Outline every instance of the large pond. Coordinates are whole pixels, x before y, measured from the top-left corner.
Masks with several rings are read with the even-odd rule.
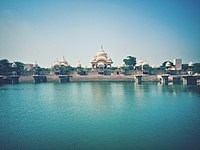
[[[154,83],[147,83],[139,85],[129,82],[73,82],[60,84],[56,83],[6,85],[0,86],[0,149],[84,149],[88,150],[99,149],[124,149],[133,150],[142,149],[162,150],[177,149],[200,149],[200,86],[166,85],[158,85]]]

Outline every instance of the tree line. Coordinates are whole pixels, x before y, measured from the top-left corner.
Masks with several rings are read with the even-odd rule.
[[[20,62],[21,61],[16,61],[13,63],[10,62],[6,59],[1,59],[0,62],[0,75],[11,75],[13,71],[15,71],[17,75],[23,75],[26,70],[24,68],[24,63]],[[127,58],[123,59],[123,61],[125,64],[125,65],[124,69],[129,70],[134,70],[134,66],[136,65],[136,57],[132,56],[127,56]],[[62,67],[60,71],[64,74],[77,69],[76,67],[66,66],[68,67]],[[200,73],[200,63],[194,63],[193,66],[193,72],[196,73]],[[38,66],[36,71],[39,73],[39,72],[46,71],[50,71],[50,68],[42,68]],[[164,69],[167,62],[170,62],[171,66],[173,66],[173,63],[169,61],[164,61],[159,68],[160,69]],[[182,70],[185,71],[188,69],[188,64],[182,64]],[[113,67],[110,69],[114,70],[118,67]],[[87,69],[90,70],[90,68]],[[13,65],[14,63],[14,67]]]

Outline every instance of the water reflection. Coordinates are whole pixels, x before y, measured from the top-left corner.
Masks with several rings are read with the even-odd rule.
[[[196,93],[196,94],[200,95],[200,86],[196,85],[191,85],[193,86],[187,85],[159,85],[159,86],[163,93],[166,93],[176,95],[183,93],[188,93],[188,94],[192,93]]]
[[[137,85],[130,82],[73,82],[64,84],[55,83],[37,84],[29,84],[7,85],[1,87],[0,92],[1,101],[0,110],[0,132],[1,136],[0,139],[1,145],[6,146],[10,143],[16,146],[16,149],[22,149],[26,146],[30,146],[25,149],[30,149],[31,145],[35,149],[48,149],[58,145],[60,149],[72,149],[76,146],[85,149],[102,149],[101,144],[106,145],[108,149],[115,149],[120,147],[126,149],[135,149],[135,145],[141,148],[137,149],[148,149],[148,147],[141,147],[144,145],[156,145],[161,150],[166,144],[171,144],[172,149],[176,149],[175,145],[182,147],[190,138],[193,145],[197,144],[200,131],[199,125],[200,111],[199,95],[200,91],[199,86],[167,85],[157,85],[157,83],[144,83]],[[188,139],[184,139],[186,134]],[[182,141],[176,141],[177,139]]]

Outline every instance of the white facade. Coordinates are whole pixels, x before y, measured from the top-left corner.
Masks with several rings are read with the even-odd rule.
[[[174,62],[175,70],[182,70],[182,59],[174,59]]]
[[[33,69],[34,64],[24,64],[24,70],[25,70],[29,71]]]
[[[95,68],[107,68],[112,66],[110,65],[114,62],[112,60],[108,55],[103,49],[101,45],[101,48],[93,58],[91,62],[93,70]]]

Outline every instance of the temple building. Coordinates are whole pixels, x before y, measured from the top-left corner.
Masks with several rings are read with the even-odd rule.
[[[56,74],[57,75],[62,74],[62,70],[61,72],[62,68],[69,66],[68,62],[66,61],[64,56],[63,55],[63,60],[59,61],[58,58],[56,62],[54,62],[54,63],[51,67],[51,68],[55,75]]]
[[[139,73],[148,74],[149,74],[149,70],[150,66],[148,61],[146,61],[138,60],[135,66],[135,71],[136,69],[137,73],[141,74]]]
[[[188,64],[188,75],[192,75],[193,73],[193,66],[194,66],[192,61],[191,60]]]
[[[101,48],[93,58],[91,62],[92,66],[92,70],[94,71],[98,71],[99,74],[108,74],[105,72],[108,72],[110,70],[111,66],[111,65],[113,62],[112,60],[108,55],[103,49],[101,45]]]
[[[54,62],[53,67],[60,67],[65,66],[69,66],[68,62],[66,61],[64,56],[63,55],[63,60],[61,61],[58,60],[58,58],[56,62]]]

